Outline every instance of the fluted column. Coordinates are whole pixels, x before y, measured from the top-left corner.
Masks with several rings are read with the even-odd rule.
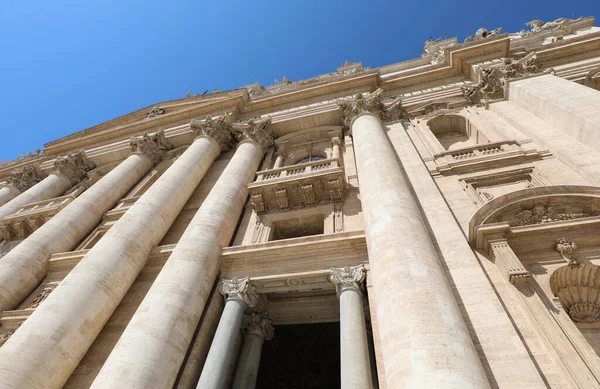
[[[450,287],[430,236],[400,162],[391,145],[381,121],[400,119],[405,113],[398,99],[384,105],[381,96],[383,91],[379,90],[367,96],[341,103],[345,119],[344,123],[351,128],[354,143],[367,245],[375,296],[377,317],[387,384],[387,388],[489,388],[489,384]]]
[[[347,267],[339,269],[331,269],[330,280],[335,285],[340,303],[340,328],[341,362],[341,389],[363,389],[370,388],[372,384],[369,354],[363,305],[362,284],[365,277],[363,265],[354,267]]]
[[[270,340],[273,338],[274,330],[270,320],[265,313],[251,313],[244,316],[242,322],[242,329],[244,333],[244,342],[234,378],[232,389],[255,389],[260,362],[262,346],[265,340]]]
[[[246,308],[255,306],[258,301],[258,296],[250,283],[249,277],[244,279],[222,280],[221,288],[221,292],[227,299],[224,310],[222,315],[201,375],[196,389],[225,389],[228,377],[229,367],[234,357],[234,349],[239,336],[243,315]]]
[[[0,311],[14,308],[33,291],[46,275],[49,256],[55,253],[70,251],[98,225],[104,213],[110,209],[136,184],[143,178],[169,147],[162,132],[150,136],[146,135],[131,142],[132,154],[69,204],[55,216],[28,237],[5,256],[0,264]],[[78,177],[83,178],[84,169]]]
[[[166,263],[98,375],[92,387],[131,388],[172,387],[183,359],[219,271],[219,258],[223,247],[229,245],[247,198],[247,186],[254,178],[260,162],[271,140],[267,121],[233,125],[236,136],[241,142],[232,158],[189,224]],[[127,365],[136,368],[126,375],[120,374]],[[144,348],[144,353],[130,352]]]
[[[200,135],[188,148],[125,213],[96,244],[0,350],[0,382],[6,383],[5,388],[34,387],[38,389],[61,388],[105,324],[144,266],[152,248],[159,243],[220,151],[220,144],[208,135]]]
[[[89,170],[94,168],[94,164],[87,160],[84,151],[72,153],[64,157],[57,157],[54,163],[54,170],[46,177],[40,180],[43,176],[40,171],[30,170],[23,171],[26,176],[22,176],[18,179],[19,184],[23,184],[21,189],[29,188],[19,195],[0,207],[0,220],[3,218],[16,212],[22,207],[27,204],[60,196],[67,190],[84,178]],[[33,182],[37,182],[34,186],[30,186]],[[26,180],[23,182],[19,181],[22,179]]]

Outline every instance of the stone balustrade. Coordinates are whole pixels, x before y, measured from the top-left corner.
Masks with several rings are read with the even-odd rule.
[[[287,177],[294,177],[311,173],[339,167],[339,163],[337,157],[295,165],[287,166],[279,168],[261,171],[258,172],[256,182],[286,178]]]

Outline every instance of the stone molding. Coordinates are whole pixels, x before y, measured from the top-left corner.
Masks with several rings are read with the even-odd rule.
[[[16,188],[21,192],[24,192],[36,184],[43,180],[45,176],[40,169],[38,164],[31,166],[20,168],[13,170],[7,180],[10,185]]]
[[[210,116],[207,116],[205,120],[197,120],[195,119],[191,120],[190,125],[191,130],[198,136],[204,136],[209,137],[217,142],[222,152],[227,151],[230,147],[232,138],[231,133],[231,113],[227,113],[214,119]]]
[[[232,127],[234,135],[238,142],[251,141],[259,144],[264,152],[273,144],[273,138],[271,126],[271,118],[267,116],[267,118],[255,120],[254,118],[247,121],[234,123]]]
[[[365,278],[366,273],[363,265],[356,266],[346,266],[343,268],[330,268],[330,280],[335,286],[338,297],[344,291],[350,289],[361,291],[362,289],[362,284]]]
[[[512,79],[526,77],[532,75],[542,73],[542,64],[535,54],[536,53],[532,53],[517,61],[511,58],[505,58],[501,65],[497,66],[481,68],[480,79],[479,84],[472,86],[462,86],[461,88],[463,95],[469,104],[474,105],[482,105],[487,101],[504,99],[506,82]]]
[[[355,118],[362,114],[372,114],[377,116],[383,122],[400,120],[408,117],[408,113],[402,106],[401,98],[396,98],[386,104],[383,103],[383,89],[380,88],[375,91],[365,95],[359,94],[354,98],[347,100],[339,100],[338,104],[342,112],[342,124],[345,129],[351,130],[351,125]]]
[[[57,157],[54,163],[55,170],[52,172],[59,173],[69,179],[72,185],[76,185],[87,176],[87,172],[96,167],[95,164],[88,160],[83,150],[75,153],[71,153],[64,157]]]
[[[251,285],[249,277],[245,277],[240,279],[236,278],[230,279],[231,280],[225,279],[221,280],[220,293],[228,300],[236,300],[243,303],[250,308],[254,307],[258,302],[258,295],[255,290],[255,288]]]
[[[147,157],[154,166],[165,157],[168,150],[172,148],[170,142],[166,140],[163,130],[160,130],[150,136],[147,132],[140,137],[132,137],[130,140],[130,148],[133,153],[140,153]]]
[[[241,329],[247,334],[254,334],[259,336],[267,340],[271,340],[274,335],[274,327],[272,324],[272,320],[268,317],[266,313],[251,313],[249,314],[245,314],[242,321]]]

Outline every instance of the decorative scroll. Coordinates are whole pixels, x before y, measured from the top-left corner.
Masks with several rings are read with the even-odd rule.
[[[252,313],[244,315],[242,322],[241,329],[247,334],[255,334],[267,340],[271,340],[274,335],[274,328],[271,320],[266,313]]]
[[[369,113],[377,115],[383,122],[399,120],[408,117],[408,113],[402,106],[401,98],[394,99],[385,105],[382,98],[383,90],[380,88],[375,91],[367,95],[359,94],[354,98],[349,100],[339,100],[338,104],[342,112],[342,124],[347,129],[351,129],[351,125],[354,118],[361,114]]]
[[[231,115],[229,113],[214,119],[208,116],[202,121],[193,119],[190,123],[190,126],[193,132],[198,136],[203,135],[212,138],[219,144],[221,151],[225,151],[229,149],[231,145]]]
[[[84,151],[83,150],[76,153],[71,153],[64,157],[57,157],[54,163],[55,171],[70,179],[72,185],[76,185],[87,176],[87,172],[95,167],[95,165],[87,159]]]
[[[547,207],[540,203],[536,203],[531,209],[523,211],[514,216],[512,220],[509,221],[509,225],[513,227],[547,223],[551,222],[567,220],[572,220],[600,215],[600,213],[596,211],[586,211],[578,213],[556,213],[554,207]]]
[[[251,285],[249,277],[239,279],[235,278],[230,280],[222,279],[221,284],[220,293],[229,300],[236,300],[246,304],[247,307],[254,307],[258,301],[258,294],[256,293],[255,288]]]
[[[163,130],[160,130],[151,135],[144,133],[141,137],[135,138],[131,138],[130,143],[131,152],[145,154],[144,155],[149,158],[154,165],[161,161],[172,146],[166,139]]]
[[[8,183],[12,186],[23,192],[27,190],[45,178],[45,176],[40,169],[38,164],[31,166],[20,168],[13,170],[8,178]]]

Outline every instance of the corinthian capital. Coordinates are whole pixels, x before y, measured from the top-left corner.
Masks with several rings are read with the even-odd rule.
[[[268,317],[266,313],[253,313],[244,315],[241,328],[247,333],[251,333],[260,336],[266,340],[271,340],[274,335],[274,328],[271,321]]]
[[[246,304],[247,307],[254,307],[258,301],[258,295],[255,290],[255,288],[251,285],[249,277],[239,279],[235,278],[230,280],[222,279],[221,284],[220,293],[229,300],[236,300]]]
[[[360,291],[362,283],[365,277],[365,271],[363,265],[351,267],[347,266],[343,268],[334,268],[330,269],[330,281],[335,285],[338,296],[339,296],[341,292],[347,289],[355,289]]]
[[[150,159],[153,165],[157,164],[165,156],[167,151],[171,149],[172,145],[165,138],[163,130],[160,130],[151,135],[145,133],[140,137],[134,138],[136,137],[131,138],[130,143],[130,148],[133,153],[141,153]]]
[[[232,126],[234,134],[238,142],[251,141],[258,143],[262,148],[264,152],[266,149],[273,144],[273,138],[271,128],[271,117],[266,117],[268,118],[257,120],[251,119],[247,121],[239,123],[234,123]]]
[[[408,117],[408,112],[402,107],[401,98],[396,98],[385,104],[382,98],[383,90],[380,88],[375,91],[367,95],[359,94],[355,98],[348,100],[341,100],[337,102],[342,111],[342,121],[343,125],[346,129],[350,129],[353,119],[361,114],[370,113],[378,116],[382,122],[399,120]]]
[[[57,157],[54,163],[55,172],[59,173],[66,177],[70,180],[72,185],[75,185],[85,178],[89,170],[93,169],[95,165],[87,159],[84,150],[75,153],[71,153],[64,157]]]
[[[16,188],[20,191],[23,192],[27,190],[45,178],[45,176],[40,169],[38,165],[35,165],[16,169],[11,172],[7,180],[10,185]]]
[[[198,136],[206,136],[211,138],[219,144],[221,151],[225,151],[228,150],[231,142],[231,114],[228,113],[215,119],[208,116],[203,121],[194,119],[190,122],[190,126],[193,132]]]

